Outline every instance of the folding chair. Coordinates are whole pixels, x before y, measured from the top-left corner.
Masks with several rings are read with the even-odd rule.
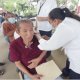
[[[20,79],[20,80],[24,80],[24,76],[22,72],[17,68],[17,71],[19,75]]]

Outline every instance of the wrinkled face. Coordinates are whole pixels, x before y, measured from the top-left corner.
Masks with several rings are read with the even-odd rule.
[[[55,28],[59,25],[60,22],[61,24],[61,20],[57,19],[52,20],[52,19],[49,18],[48,20],[51,25]]]
[[[33,25],[29,23],[22,23],[18,26],[20,27],[19,34],[22,38],[24,40],[26,40],[30,42],[33,38],[34,33],[33,29]]]

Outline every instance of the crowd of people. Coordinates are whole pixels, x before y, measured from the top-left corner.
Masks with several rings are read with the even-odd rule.
[[[36,21],[36,25],[34,28],[33,22],[30,20],[26,19],[22,19],[17,21],[16,16],[16,15],[10,12],[2,13],[0,17],[0,29],[1,29],[4,36],[4,38],[9,44],[10,48],[9,49],[8,55],[8,59],[15,64],[18,69],[22,72],[24,76],[24,80],[41,80],[42,75],[37,73],[35,69],[37,66],[41,64],[46,62],[47,59],[50,55],[52,50],[55,50],[59,48],[63,48],[65,53],[66,54],[68,58],[67,59],[65,68],[61,71],[63,72],[62,76],[67,76],[71,79],[80,79],[80,44],[79,46],[80,40],[80,17],[75,14],[72,12],[67,8],[59,8],[58,9],[56,0],[40,0],[37,5],[37,12]],[[3,75],[4,73],[4,69],[2,70],[0,70],[0,75]],[[1,66],[5,65],[4,61],[3,63],[0,63],[0,67]],[[15,39],[15,34],[18,37],[16,38]],[[55,31],[52,33],[53,28]]]

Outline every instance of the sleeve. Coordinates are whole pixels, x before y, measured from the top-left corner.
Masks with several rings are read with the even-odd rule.
[[[62,25],[60,26],[58,26],[56,30],[53,34],[51,38],[48,40],[40,39],[39,42],[41,44],[38,45],[39,49],[44,50],[55,50],[61,47],[62,47],[72,40],[76,37],[76,35],[75,31],[71,28],[69,27],[71,26],[65,25],[67,26]]]
[[[5,35],[7,35],[8,31],[9,33],[8,27],[10,26],[6,23],[3,23],[3,30]]]
[[[17,49],[16,50],[16,46],[13,44],[11,44],[10,46],[10,50],[9,48],[10,54],[9,52],[10,56],[9,54],[10,60],[10,61],[15,62],[16,61],[20,61],[20,55]]]

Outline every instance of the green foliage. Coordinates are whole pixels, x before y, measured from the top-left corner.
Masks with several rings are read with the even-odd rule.
[[[58,7],[59,6],[63,6],[63,5],[67,7],[69,7],[70,10],[74,10],[77,5],[79,0],[57,0]],[[71,2],[70,6],[66,6],[70,3],[67,3],[67,1],[71,1]]]
[[[15,13],[19,15],[28,16],[35,15],[36,13],[36,7],[30,2],[28,1],[30,0],[0,0],[0,6],[2,7],[8,11]],[[56,0],[58,5],[58,6],[62,6],[65,5],[65,7],[68,3],[66,2],[70,0]],[[71,4],[69,7],[72,11],[78,3],[79,0],[71,0],[72,3]],[[35,1],[39,1],[37,0],[32,0]]]
[[[65,4],[65,0],[56,0],[58,5],[59,6]]]
[[[2,5],[4,8],[5,9],[8,11],[15,13],[19,15],[27,16],[34,15],[36,14],[36,10],[34,6],[30,3],[29,4],[28,0],[7,0],[3,1],[5,0],[0,0],[2,4],[3,2],[3,5]],[[1,5],[1,4],[0,3],[0,5]]]

